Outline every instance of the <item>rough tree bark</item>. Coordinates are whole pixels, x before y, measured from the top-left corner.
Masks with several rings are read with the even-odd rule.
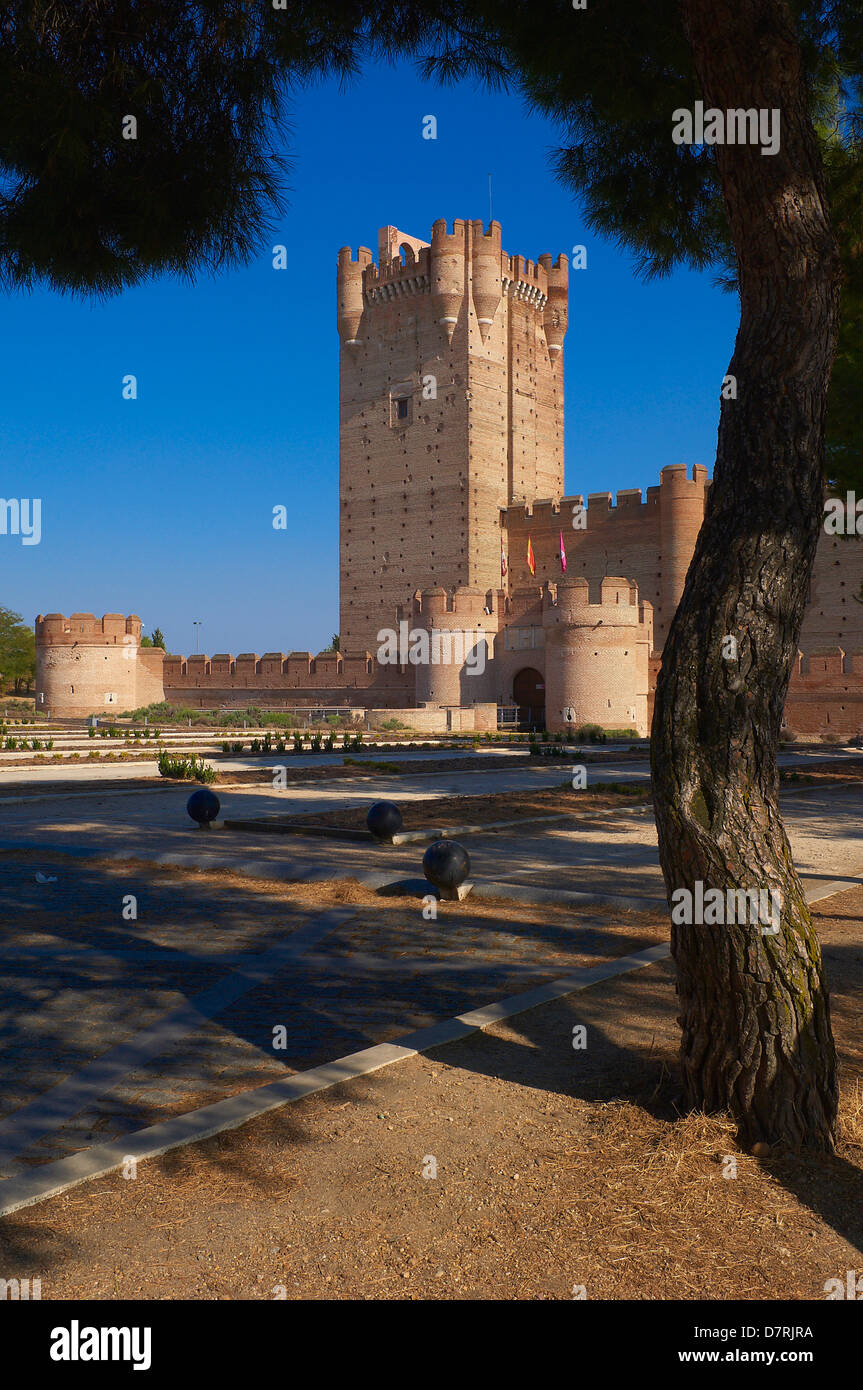
[[[807,110],[805,73],[790,16],[781,0],[680,0],[680,9],[706,107],[781,110],[781,147],[775,155],[762,155],[757,145],[716,146],[715,153],[739,268],[741,320],[729,371],[737,380],[737,399],[722,400],[715,467],[704,522],[663,654],[652,732],[652,769],[661,861],[668,894],[681,887],[778,889],[782,896],[781,931],[766,935],[760,925],[672,926],[672,949],[677,967],[683,1070],[691,1103],[708,1110],[728,1109],[738,1122],[740,1141],[829,1151],[834,1143],[838,1099],[833,1038],[819,946],[779,813],[776,757],[782,714],[822,521],[825,403],[838,332],[840,265],[827,207],[820,155]],[[737,637],[738,660],[723,657],[723,637]]]

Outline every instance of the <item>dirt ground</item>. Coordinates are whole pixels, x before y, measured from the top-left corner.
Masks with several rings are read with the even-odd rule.
[[[442,826],[481,824],[524,819],[553,814],[572,815],[584,812],[650,802],[650,790],[645,784],[615,784],[615,791],[604,792],[574,791],[569,780],[559,786],[543,790],[432,798],[405,802],[400,808],[405,830]],[[330,825],[342,828],[365,828],[368,807],[338,808],[328,812],[312,812],[278,818],[284,825]]]
[[[824,1283],[862,1265],[863,1233],[863,1032],[858,1005],[863,978],[863,889],[853,889],[815,909],[831,984],[833,1020],[841,1061],[843,1135],[835,1158],[753,1158],[738,1151],[727,1118],[680,1114],[672,967],[666,961],[544,1006],[464,1040],[286,1107],[230,1133],[141,1165],[135,1181],[113,1174],[4,1219],[0,1228],[0,1265],[6,1277],[42,1277],[42,1298],[201,1299],[570,1299],[581,1287],[591,1299],[824,1299]],[[587,1049],[572,1047],[573,1027],[586,1026]]]
[[[852,782],[863,780],[863,761],[838,760],[799,768],[780,768],[780,783],[784,786],[798,783],[811,784],[828,783],[837,781]]]

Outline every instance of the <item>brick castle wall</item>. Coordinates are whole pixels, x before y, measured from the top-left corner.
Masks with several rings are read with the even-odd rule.
[[[310,652],[270,653],[260,657],[252,652],[235,657],[229,654],[166,657],[164,668],[165,697],[176,703],[198,708],[224,705],[339,706],[402,707],[414,701],[415,670],[392,665],[380,665],[367,653],[321,653],[314,657]]]

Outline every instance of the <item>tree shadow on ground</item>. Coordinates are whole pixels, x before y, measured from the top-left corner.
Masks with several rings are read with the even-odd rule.
[[[549,1032],[549,1011],[537,1008],[515,1018],[507,1038],[479,1034],[435,1052],[442,1062],[510,1083],[599,1103],[628,1101],[669,1125],[685,1112],[680,1098],[672,964],[665,961],[558,1000],[555,1031]],[[341,1053],[405,1033],[430,1017],[447,1018],[511,992],[504,975],[488,969],[463,980],[437,981],[431,993],[396,979],[388,980],[380,1021],[342,1022],[339,1045]],[[859,1247],[863,1233],[863,1173],[845,1153],[828,1160],[765,1159],[763,1167],[845,1239]],[[210,1174],[203,1181],[242,1182],[262,1197],[284,1191],[284,1174],[253,1164],[239,1131],[195,1147],[198,1173]],[[3,1220],[0,1253],[23,1277],[38,1272],[26,1264],[72,1257],[75,1243],[67,1236],[57,1243],[45,1226],[22,1215]],[[117,922],[118,883],[114,876],[102,878],[96,865],[87,865],[85,877],[99,916],[110,910],[110,920],[96,923],[94,932],[63,920],[59,902],[50,931],[80,946],[83,940],[107,946],[130,945],[130,935]],[[293,995],[277,980],[266,987],[274,990],[268,1016],[281,1007],[295,1010],[296,1035],[305,1033],[307,1045],[316,1027],[334,1021],[343,1005],[336,990],[324,1001],[310,974],[296,967],[290,982]],[[825,946],[829,974],[838,981],[836,1017],[847,1027],[851,993],[858,995],[863,978],[858,946]],[[218,1023],[272,1060],[271,1038],[243,1012],[218,1018]],[[184,891],[172,888],[172,909],[181,919],[206,917],[208,890],[192,878]],[[272,944],[285,929],[287,902],[254,895],[263,912],[260,946]],[[610,946],[596,919],[586,919],[571,944],[589,956]],[[289,1106],[280,1112],[280,1128],[289,1146],[312,1142]],[[188,1169],[189,1158],[184,1149],[157,1161],[160,1171],[181,1175]],[[204,1057],[193,1045],[188,1052],[218,1085],[219,1048]],[[634,932],[613,939],[613,955],[623,955],[648,944]],[[246,921],[252,896],[232,889],[231,920]],[[522,926],[540,941],[560,938],[560,930],[539,922]],[[360,1104],[375,1088],[367,1079],[361,1088],[355,1082],[344,1090],[348,1099]],[[133,943],[166,949],[156,931],[151,937],[138,924]],[[573,1027],[586,1026],[589,1046],[580,1051],[573,1047]],[[324,1045],[317,1054],[311,1045],[305,1064],[339,1055]],[[381,922],[405,905],[380,901]],[[512,931],[514,925],[485,919],[487,932]],[[612,1037],[607,1020],[610,996],[614,998],[615,1028]],[[861,1069],[849,1064],[844,1082],[852,1082]],[[558,978],[569,973],[563,964],[545,977]],[[171,974],[172,987],[184,989],[183,976]],[[402,1023],[394,1033],[388,1025],[398,1017]],[[647,980],[662,982],[645,991]],[[303,915],[316,915],[305,903]]]

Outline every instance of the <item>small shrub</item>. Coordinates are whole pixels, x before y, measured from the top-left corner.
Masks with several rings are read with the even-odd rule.
[[[238,741],[231,744],[231,751],[235,753],[239,753],[243,751],[244,745],[242,741]]]
[[[606,736],[601,726],[596,724],[587,724],[578,729],[576,733],[577,739],[581,742],[590,742],[595,744],[606,741]]]
[[[205,764],[203,759],[193,756],[186,758],[172,756],[163,749],[158,760],[158,769],[161,776],[182,780],[195,780],[202,783],[210,783],[216,781],[216,773],[212,766]],[[120,754],[121,760],[128,755]]]
[[[96,728],[91,725],[88,729],[88,738],[92,739],[96,737]]]
[[[398,764],[384,761],[366,760],[358,760],[347,756],[344,760],[345,765],[352,766],[357,766],[374,771],[390,773],[397,773],[403,770]]]

